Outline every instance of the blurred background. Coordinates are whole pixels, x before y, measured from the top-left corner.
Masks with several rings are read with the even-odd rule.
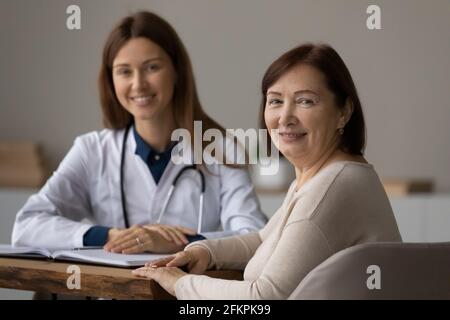
[[[258,124],[261,79],[268,65],[282,53],[303,42],[325,42],[333,46],[344,59],[355,81],[363,106],[367,127],[366,157],[375,167],[386,187],[405,241],[450,241],[450,37],[450,2],[446,0],[398,0],[394,1],[334,0],[113,0],[0,0],[0,182],[0,243],[9,243],[12,225],[16,213],[32,193],[36,192],[48,176],[57,166],[71,146],[76,136],[94,130],[102,130],[102,124],[96,83],[102,48],[107,35],[120,18],[141,9],[153,11],[166,19],[174,26],[187,48],[192,61],[198,90],[204,109],[227,128],[256,128]],[[284,187],[295,179],[287,165],[273,188],[255,174],[254,179],[264,212],[270,217],[284,198]],[[81,8],[81,30],[70,30],[66,27],[67,7],[74,4]],[[381,9],[381,30],[368,30],[366,22],[370,14],[366,13],[368,6],[375,4]],[[0,298],[28,298],[28,294],[2,290]]]

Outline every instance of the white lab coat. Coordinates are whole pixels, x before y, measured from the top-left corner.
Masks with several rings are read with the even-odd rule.
[[[17,215],[12,234],[12,245],[20,245],[54,248],[70,248],[83,246],[83,234],[95,224],[110,227],[124,227],[120,188],[120,160],[124,130],[111,130],[105,129],[99,132],[91,132],[77,138],[72,148],[43,188],[29,199]],[[264,226],[266,219],[261,210],[247,170],[230,168],[223,165],[214,164],[207,166],[211,174],[204,171],[206,188],[204,199],[202,233],[207,238],[215,238],[257,230]],[[175,176],[184,166],[169,162],[157,186],[148,167],[139,155],[135,154],[136,142],[130,129],[127,142],[124,171],[124,189],[129,221],[130,225],[156,223],[164,201]],[[178,181],[161,223],[184,226],[197,230],[200,193],[200,178],[198,172],[186,170]]]

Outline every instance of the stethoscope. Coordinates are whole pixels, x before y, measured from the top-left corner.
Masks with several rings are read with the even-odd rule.
[[[183,174],[185,172],[188,170],[195,170],[200,175],[201,183],[201,191],[199,203],[198,225],[197,230],[197,234],[201,234],[202,219],[203,213],[203,202],[205,190],[205,179],[204,174],[195,164],[186,166],[180,170],[174,179],[170,188],[158,217],[157,223],[159,224],[171,198],[173,192],[176,186],[177,182]],[[128,136],[128,134],[132,124],[126,128],[123,140],[121,153],[120,172],[120,182],[121,196],[123,216],[126,228],[129,228],[128,211],[127,213],[124,186],[124,181],[123,183],[125,157],[126,143]]]

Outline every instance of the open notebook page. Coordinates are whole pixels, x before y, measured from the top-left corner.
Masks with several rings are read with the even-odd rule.
[[[108,252],[102,249],[89,249],[87,250],[67,250],[55,251],[52,255],[55,259],[59,259],[81,261],[104,264],[108,265],[128,267],[139,266],[143,266],[147,262],[166,257],[170,256],[170,254],[151,254],[147,253],[137,254],[124,254],[114,253]]]
[[[25,256],[29,257],[38,256],[44,256],[50,258],[52,253],[48,250],[44,248],[22,247],[14,247],[8,244],[0,244],[0,255],[15,256]]]

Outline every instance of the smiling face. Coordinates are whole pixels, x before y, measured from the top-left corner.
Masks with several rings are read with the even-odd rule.
[[[127,111],[131,113],[136,121],[148,120],[155,121],[164,121],[168,117],[172,117],[172,100],[174,92],[175,77],[175,72],[170,58],[163,49],[153,42],[146,38],[132,38],[120,49],[113,61],[113,78],[115,93],[120,103]]]
[[[326,155],[336,150],[340,140],[338,129],[344,127],[351,114],[350,106],[346,105],[344,109],[339,109],[335,102],[334,94],[328,89],[324,75],[312,66],[301,64],[292,68],[278,79],[273,85],[268,88],[266,95],[266,103],[264,114],[266,125],[269,130],[278,129],[278,137],[271,137],[277,147],[294,165],[310,167],[319,161]]]

